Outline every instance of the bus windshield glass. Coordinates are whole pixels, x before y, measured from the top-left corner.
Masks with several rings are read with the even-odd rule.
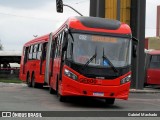
[[[72,58],[75,63],[83,64],[86,65],[90,66],[109,67],[122,67],[127,66],[131,64],[131,39],[127,38],[114,37],[97,35],[72,33],[72,38],[69,39],[73,39],[73,50]]]
[[[159,69],[160,69],[160,55],[155,55],[151,56],[150,68]]]

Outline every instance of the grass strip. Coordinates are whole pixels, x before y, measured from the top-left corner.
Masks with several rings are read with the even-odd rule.
[[[12,79],[11,77],[11,79],[7,78],[8,79],[2,78],[1,77],[0,82],[7,83],[22,83],[22,81],[17,78],[16,80],[16,78]]]

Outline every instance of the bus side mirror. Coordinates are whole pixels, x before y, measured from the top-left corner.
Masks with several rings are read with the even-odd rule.
[[[132,38],[133,42],[132,49],[132,55],[134,58],[137,57],[137,51],[138,47],[137,49],[138,43],[139,42],[137,38],[133,37]]]
[[[63,13],[63,0],[56,0],[56,8],[57,12],[62,13]]]
[[[64,36],[62,46],[62,51],[66,51],[67,50],[68,42],[68,31],[67,29],[64,33]]]

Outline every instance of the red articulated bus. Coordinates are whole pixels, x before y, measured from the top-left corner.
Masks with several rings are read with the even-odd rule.
[[[26,43],[23,48],[23,52],[21,57],[20,70],[20,74],[19,76],[21,80],[26,82],[29,87],[42,87],[44,83],[45,68],[46,64],[46,50],[48,42],[49,37],[49,33],[48,35],[43,36],[39,38],[37,38]]]
[[[145,85],[160,85],[160,74],[159,76],[160,72],[160,50],[149,50],[151,51],[147,51],[146,54],[146,61],[145,70],[146,76]]]
[[[127,100],[129,94],[131,74],[131,63],[132,35],[130,27],[126,24],[120,22],[120,21],[101,18],[93,17],[71,17],[55,32],[39,38],[37,38],[29,42],[24,45],[21,63],[20,75],[20,79],[27,82],[28,86],[36,87],[38,85],[48,84],[50,89],[50,93],[56,92],[60,101],[64,101],[68,96],[81,96],[96,97],[105,99],[108,104],[114,104],[115,99],[122,99]]]

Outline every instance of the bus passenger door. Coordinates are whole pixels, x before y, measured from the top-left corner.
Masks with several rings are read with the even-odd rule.
[[[45,81],[48,85],[49,84],[51,72],[51,65],[50,61],[51,63],[50,57],[51,59],[51,53],[52,39],[52,33],[50,33],[49,37],[49,41],[47,46],[46,59],[45,72]]]
[[[46,60],[46,55],[47,43],[43,43],[42,46],[41,50],[42,49],[41,61],[40,64],[40,74],[43,75],[45,74],[45,70]]]
[[[51,56],[50,60],[50,64],[51,68],[50,67],[51,71],[51,77],[53,77],[54,68],[54,64],[55,52],[56,44],[56,40],[53,40],[51,47],[51,54],[50,58]]]
[[[147,70],[147,83],[150,84],[160,85],[160,74],[159,76],[160,72],[160,55],[151,55],[149,63],[149,66]]]
[[[51,81],[52,83],[52,88],[56,89],[55,90],[57,89],[57,85],[60,86],[61,86],[62,81],[61,83],[62,78],[61,77],[63,65],[62,56],[63,58],[62,52],[63,54],[62,50],[62,46],[64,35],[64,31],[63,31],[55,38],[54,42],[55,40],[55,44],[54,48],[55,46],[54,50],[55,48],[54,53],[55,51],[54,55],[54,59],[53,70],[52,75],[53,73]]]
[[[24,50],[25,48],[24,52],[23,65],[23,74],[26,74],[26,66],[28,58],[28,53],[29,47],[25,47]]]

